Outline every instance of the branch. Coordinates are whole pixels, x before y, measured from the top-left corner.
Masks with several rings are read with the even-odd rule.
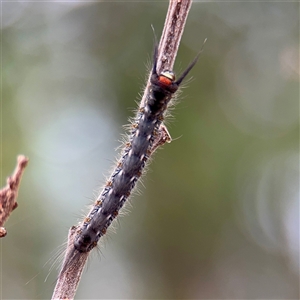
[[[163,70],[173,70],[174,63],[176,58],[179,46],[184,29],[187,18],[192,2],[192,0],[169,0],[169,6],[163,30],[159,45],[158,53],[157,72],[159,73]],[[140,107],[143,106],[146,100],[147,91],[150,85],[151,74],[150,72],[146,87],[146,88],[141,101]]]
[[[18,195],[18,191],[20,184],[21,178],[24,170],[27,165],[29,160],[24,156],[20,154],[17,161],[17,165],[13,175],[7,178],[7,186],[0,190],[0,238],[5,236],[7,234],[6,230],[3,226],[12,211],[17,208],[18,205],[16,201]]]
[[[74,253],[73,249],[74,247],[74,240],[76,233],[77,226],[72,226],[69,231],[68,238],[67,248],[63,263],[63,266],[66,265],[69,267],[62,269],[59,275],[52,298],[53,299],[66,299],[70,300],[74,298],[83,270],[89,254],[89,252],[84,253],[80,253],[80,255],[76,256],[76,260],[73,264],[69,264],[68,260],[71,258]]]
[[[158,56],[157,65],[157,73],[160,74],[162,70],[172,70],[183,31],[189,10],[191,6],[192,0],[170,0],[169,7],[159,47],[157,55]],[[68,243],[63,263],[52,298],[56,300],[61,299],[74,299],[75,293],[81,277],[90,249],[86,251],[82,251],[75,249],[74,244],[76,241],[76,235],[82,233],[82,229],[78,226],[74,226],[69,230]],[[157,148],[167,142],[170,142],[171,139],[165,126],[161,124],[157,132],[155,132],[153,143],[147,150],[147,160]],[[150,81],[153,73],[151,73],[148,80],[141,102],[139,106],[139,111],[143,112],[147,98],[150,92]],[[102,207],[101,194],[96,202],[95,206]],[[109,189],[113,183],[109,180],[105,188],[105,189]],[[83,222],[83,224],[89,224],[91,218],[87,217]],[[127,144],[125,144],[124,155],[129,155],[130,151],[126,151]],[[81,239],[81,246],[84,247],[88,242]],[[111,177],[112,178],[118,174],[116,169]],[[133,128],[137,128],[137,124],[132,124]],[[106,229],[105,227],[101,233],[105,234]],[[93,215],[93,209],[89,215]],[[118,212],[116,210],[113,214]]]

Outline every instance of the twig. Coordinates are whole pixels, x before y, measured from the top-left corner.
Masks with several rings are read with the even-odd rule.
[[[158,55],[157,68],[158,75],[163,70],[172,70],[177,53],[180,40],[182,35],[189,10],[191,6],[192,0],[170,0],[169,7],[157,55]],[[78,251],[74,246],[76,235],[82,229],[73,226],[69,231],[68,244],[62,268],[58,277],[58,280],[51,299],[74,299],[75,293],[90,250],[84,251]],[[148,152],[148,156],[152,155],[157,148],[170,140],[168,132],[165,126],[162,124]],[[149,77],[139,109],[142,111],[150,88],[151,73]],[[91,219],[87,217],[84,222],[88,224]],[[100,199],[95,202],[99,202],[98,206],[102,205]],[[85,246],[84,241],[81,241],[81,245]],[[112,185],[110,181],[106,186]],[[92,214],[93,210],[89,213]]]
[[[7,182],[7,186],[0,190],[0,238],[5,236],[7,234],[6,230],[3,226],[12,211],[17,208],[18,205],[16,200],[18,195],[18,191],[20,184],[22,175],[24,170],[27,165],[29,160],[24,155],[20,155],[17,160],[17,165],[15,170],[12,176],[8,177]]]
[[[159,74],[163,70],[173,70],[174,63],[176,58],[179,46],[184,29],[187,18],[192,2],[192,0],[170,0],[167,14],[164,26],[159,45],[158,54],[157,70]],[[147,93],[145,92],[140,103],[140,107],[144,105],[146,98]],[[150,72],[145,91],[149,88],[151,76]]]
[[[53,294],[52,299],[73,299],[83,271],[86,262],[89,254],[89,252],[84,253],[80,253],[80,255],[76,257],[76,263],[72,264],[73,265],[68,264],[68,268],[65,271],[61,271]],[[68,263],[67,261],[74,252],[72,251],[74,246],[74,240],[76,233],[77,226],[74,226],[70,228],[68,236],[68,241],[67,248],[63,264],[64,265]]]

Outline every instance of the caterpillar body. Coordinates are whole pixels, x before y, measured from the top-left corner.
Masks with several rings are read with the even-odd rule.
[[[143,106],[139,108],[131,128],[129,138],[122,152],[116,167],[106,184],[102,192],[98,197],[88,215],[77,228],[74,243],[75,252],[86,253],[93,249],[97,244],[100,237],[104,235],[112,222],[116,217],[126,201],[141,175],[146,163],[153,152],[160,145],[169,140],[168,132],[162,123],[164,119],[164,115],[171,100],[183,80],[196,63],[200,53],[176,81],[173,71],[165,70],[158,74],[157,70],[158,48],[156,44],[154,52],[153,64],[150,83],[146,100]]]

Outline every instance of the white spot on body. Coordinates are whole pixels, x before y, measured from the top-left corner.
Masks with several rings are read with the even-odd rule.
[[[147,105],[144,110],[144,112],[149,113],[149,107]],[[143,117],[144,119],[144,116]]]

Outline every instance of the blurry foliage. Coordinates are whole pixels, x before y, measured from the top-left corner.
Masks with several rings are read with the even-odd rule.
[[[100,257],[94,254],[80,284],[77,299],[123,298],[210,299],[295,299],[299,297],[299,26],[299,3],[242,2],[222,2],[196,3],[192,6],[174,70],[183,70],[199,50],[204,39],[208,38],[203,54],[192,72],[193,79],[186,85],[167,125],[174,141],[156,154],[139,190],[125,210],[132,212],[119,220],[115,234],[109,234],[101,247]],[[116,155],[115,149],[124,132],[121,126],[132,116],[149,68],[153,46],[152,23],[160,36],[167,8],[167,2],[63,2],[2,2],[2,139],[1,184],[13,169],[17,154],[22,153],[30,157],[30,163],[25,173],[19,196],[19,206],[7,224],[8,236],[0,241],[1,261],[1,295],[3,299],[43,299],[51,296],[57,272],[55,268],[45,282],[52,260],[44,266],[66,239],[68,227],[76,223],[93,197],[92,191],[102,185]]]

